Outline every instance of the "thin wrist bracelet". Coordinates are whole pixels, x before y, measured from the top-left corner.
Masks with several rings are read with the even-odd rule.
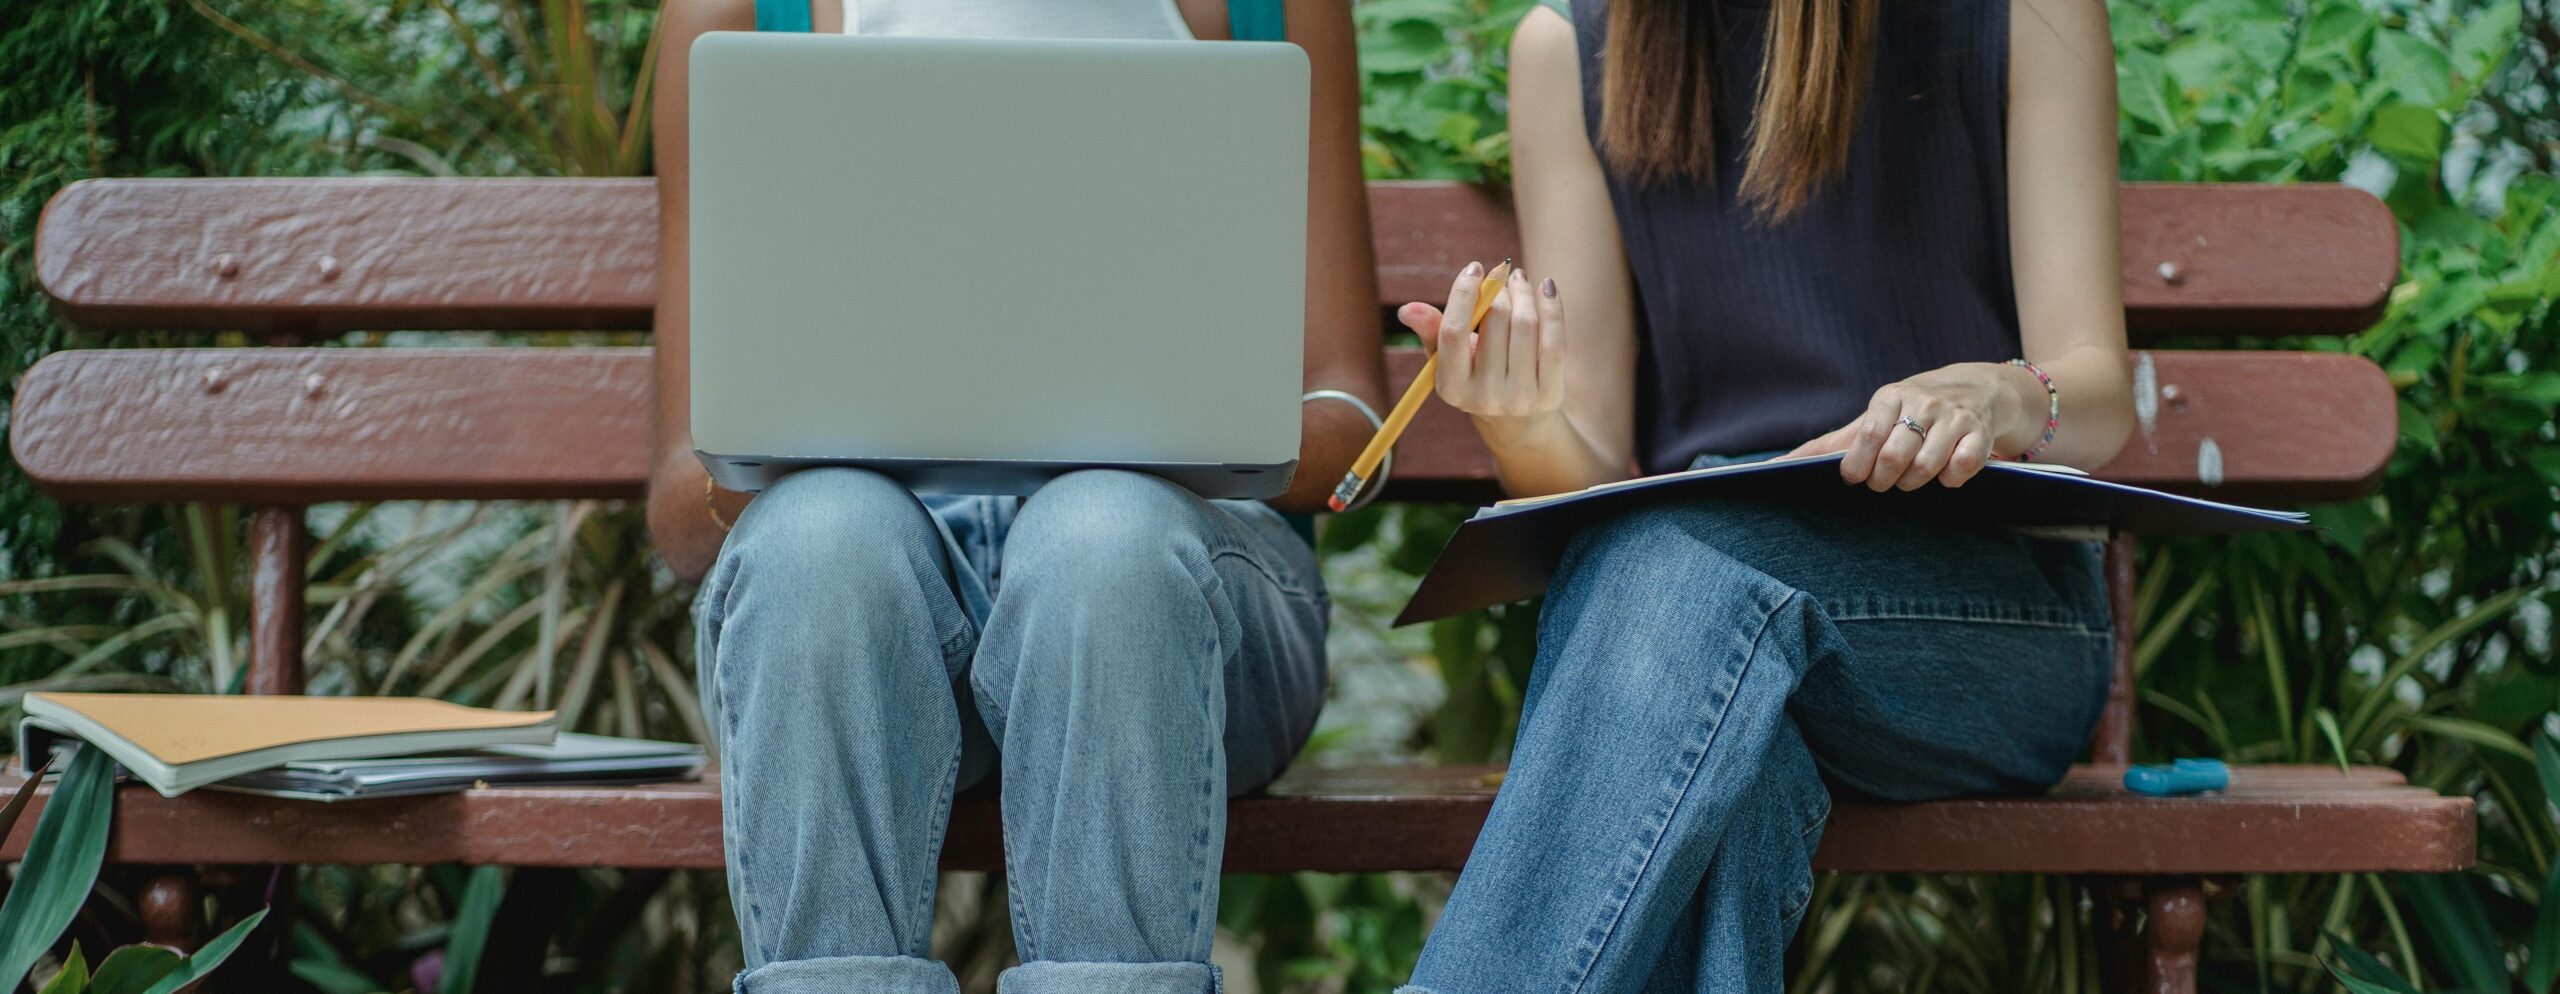
[[[704,499],[704,505],[709,516],[721,529],[724,533],[730,531],[732,527],[731,522],[723,517],[716,504],[717,484],[706,473],[706,483]]]
[[[1353,406],[1371,424],[1373,434],[1383,428],[1383,419],[1371,405],[1357,395],[1338,389],[1320,389],[1303,393],[1301,404],[1320,399],[1336,400]],[[1376,473],[1367,481],[1361,493],[1346,505],[1344,511],[1357,510],[1375,499],[1391,476],[1394,464],[1394,454],[1391,448],[1382,457]]]
[[[2059,399],[2058,390],[2049,375],[2034,363],[2023,358],[2013,358],[2007,364],[2026,369],[2040,381],[2048,396],[2048,416],[2040,440],[2016,458],[2020,461],[2032,461],[2053,442],[2059,425]]]

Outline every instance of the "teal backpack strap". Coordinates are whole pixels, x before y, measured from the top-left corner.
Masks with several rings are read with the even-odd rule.
[[[1285,41],[1287,36],[1285,18],[1284,0],[1228,0],[1231,39],[1238,41]]]
[[[1569,4],[1569,0],[1538,0],[1538,5],[1546,7],[1561,15],[1568,21],[1572,21],[1572,14]]]
[[[756,0],[756,30],[762,32],[809,32],[813,30],[809,0]]]

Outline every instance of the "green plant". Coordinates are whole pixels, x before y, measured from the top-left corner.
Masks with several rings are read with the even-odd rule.
[[[115,765],[103,752],[85,747],[77,749],[53,796],[41,814],[15,881],[0,902],[0,990],[17,990],[33,964],[54,944],[90,895],[104,857],[112,813]],[[46,994],[170,994],[217,968],[264,918],[261,909],[190,955],[155,946],[127,946],[108,955],[92,973],[75,942],[53,977],[41,990]],[[5,836],[22,813],[51,763],[50,757],[21,784],[0,814],[0,836]]]
[[[1536,0],[1362,0],[1353,7],[1363,79],[1363,157],[1372,178],[1500,180],[1508,177],[1509,153],[1505,96],[1507,49],[1513,28]]]
[[[2113,0],[2127,179],[2354,182],[2383,194],[2402,223],[2405,276],[2382,323],[2347,341],[2281,342],[2372,356],[2402,390],[2404,439],[2376,498],[2320,508],[2321,536],[2146,544],[2140,586],[2145,755],[2390,765],[2429,787],[2481,798],[2481,872],[2459,879],[2255,877],[2213,908],[2208,990],[2319,990],[2337,982],[2315,957],[2325,930],[2378,950],[2417,987],[2439,976],[2470,987],[2484,948],[2529,949],[2550,859],[2560,846],[2528,748],[2560,695],[2551,634],[2560,371],[2549,299],[2559,291],[2560,19],[2550,0]],[[72,0],[0,10],[0,244],[0,382],[74,338],[46,313],[27,267],[36,210],[62,182],[93,175],[626,173],[645,163],[649,3],[506,0],[143,4]],[[681,589],[650,569],[634,509],[618,505],[391,506],[315,509],[313,686],[328,692],[422,692],[574,708],[583,728],[694,738]],[[243,659],[237,512],[212,507],[61,510],[0,470],[0,684],[33,685],[223,688]],[[2068,881],[1893,876],[1825,881],[1796,952],[1798,990],[2064,990],[2088,980],[2087,913]],[[1500,758],[1516,717],[1535,607],[1516,607],[1407,633],[1383,624],[1464,509],[1395,506],[1329,519],[1323,549],[1338,596],[1339,665],[1412,673],[1433,689],[1384,722],[1398,738],[1360,748],[1451,761]],[[1355,0],[1366,93],[1363,156],[1373,178],[1506,178],[1504,46],[1528,0]],[[571,989],[685,990],[712,987],[737,955],[717,876],[597,871],[510,877],[492,917],[546,921],[541,936],[495,926],[475,973],[493,982],[532,945]],[[1448,883],[1443,875],[1233,880],[1221,920],[1254,947],[1264,991],[1378,989],[1394,982]],[[299,872],[300,909],[284,929],[292,973],[314,989],[351,993],[421,986],[418,971],[461,930],[476,876],[460,868],[308,867]],[[951,902],[972,915],[971,990],[985,983],[1004,931],[1001,899]],[[1331,717],[1310,762],[1354,737]],[[985,895],[1001,881],[969,877],[955,891]],[[2479,925],[2467,939],[2435,927],[2455,919]]]
[[[2427,947],[2437,968],[2459,981],[2459,989],[2480,994],[2521,990],[2535,994],[2548,994],[2560,980],[2560,860],[2547,860],[2527,931],[2519,943],[2493,926],[2488,903],[2503,896],[2493,891],[2485,897],[2472,881],[2456,874],[2402,878],[2399,886],[2416,908],[2421,930],[2432,939]],[[2416,994],[2420,987],[2384,961],[2336,933],[2328,933],[2331,957],[2324,963],[2342,986],[2355,994]],[[2560,765],[2560,738],[2547,730],[2533,739],[2534,768],[2542,787],[2543,800],[2535,820],[2560,826]],[[2418,961],[2405,938],[2397,954],[2408,975],[2416,975]]]

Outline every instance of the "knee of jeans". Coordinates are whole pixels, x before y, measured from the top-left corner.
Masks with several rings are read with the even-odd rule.
[[[1199,499],[1162,478],[1118,470],[1088,470],[1065,475],[1047,484],[1026,500],[1005,542],[1004,582],[1008,593],[1062,594],[1100,605],[1141,603],[1150,598],[1196,593],[1211,581],[1205,560],[1204,517]]]
[[[791,473],[760,494],[740,516],[714,571],[725,574],[716,605],[705,603],[701,617],[719,619],[703,628],[710,642],[770,647],[778,645],[842,647],[840,652],[764,651],[719,654],[718,679],[724,683],[747,675],[727,660],[744,659],[760,674],[790,673],[784,680],[837,685],[849,680],[902,682],[899,674],[877,672],[869,665],[838,665],[869,660],[879,654],[863,650],[876,642],[885,624],[910,623],[948,639],[957,618],[934,604],[931,587],[950,583],[942,561],[940,534],[923,505],[904,487],[874,472],[847,468],[821,468]]]
[[[908,489],[877,473],[856,468],[828,467],[792,472],[758,494],[738,519],[724,547],[723,558],[735,560],[734,568],[762,579],[814,584],[833,590],[881,577],[913,583],[915,555],[933,551],[939,538],[928,513]]]

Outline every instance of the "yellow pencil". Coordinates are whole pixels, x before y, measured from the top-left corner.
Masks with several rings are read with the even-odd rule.
[[[1366,484],[1370,476],[1419,411],[1424,401],[1435,389],[1438,351],[1436,347],[1405,393],[1383,422],[1377,433],[1357,458],[1328,501],[1329,508],[1337,512],[1345,510]],[[1507,259],[1485,275],[1466,327],[1470,333],[1474,332],[1488,313],[1494,298],[1510,275],[1512,262]]]

